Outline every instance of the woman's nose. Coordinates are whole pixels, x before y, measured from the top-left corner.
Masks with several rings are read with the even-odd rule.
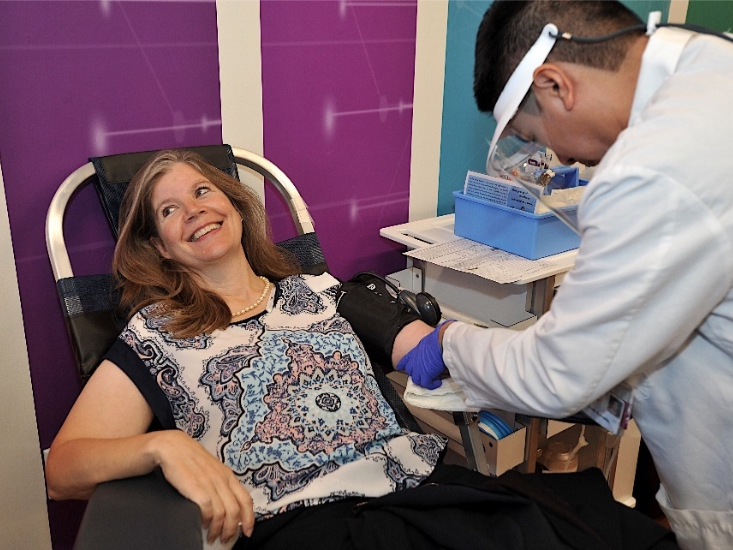
[[[203,207],[196,201],[191,200],[184,203],[184,211],[187,219],[191,219],[195,217],[203,211]]]

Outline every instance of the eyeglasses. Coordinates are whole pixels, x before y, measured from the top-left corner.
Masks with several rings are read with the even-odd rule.
[[[487,174],[514,179],[520,179],[529,183],[538,183],[538,172],[545,170],[549,167],[549,162],[551,158],[551,154],[547,152],[544,146],[532,141],[527,141],[516,135],[512,135],[499,140],[494,149],[494,154],[487,159]]]

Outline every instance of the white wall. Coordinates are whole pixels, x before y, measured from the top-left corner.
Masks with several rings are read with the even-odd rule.
[[[668,20],[669,23],[674,23],[683,24],[686,22],[686,18],[689,5],[689,0],[671,0],[670,5]]]
[[[45,482],[32,391],[28,359],[6,203],[2,171],[0,166],[0,280],[2,284],[0,295],[0,377],[0,477],[0,548],[51,549],[51,541],[47,511]]]
[[[436,216],[440,163],[440,147],[443,107],[443,98],[448,8],[448,0],[418,0],[417,13],[415,76],[411,154],[409,222]]]
[[[242,2],[238,0],[216,0],[218,33],[222,131],[223,142],[249,150],[260,155],[263,155],[263,129],[260,27],[260,13],[259,2]]]
[[[261,60],[260,5],[257,1],[226,0],[217,0],[217,28],[218,32],[221,112],[223,143],[246,149],[260,155],[264,154]],[[245,170],[240,170],[239,177],[257,191],[264,202],[264,181]]]

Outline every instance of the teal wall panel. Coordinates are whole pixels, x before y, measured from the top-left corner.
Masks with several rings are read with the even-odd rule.
[[[487,0],[449,0],[448,12],[443,115],[442,122],[438,206],[438,215],[454,212],[453,191],[461,188],[468,170],[483,171],[490,138],[495,125],[492,117],[478,111],[474,101],[472,87],[475,38],[481,19],[491,2]]]

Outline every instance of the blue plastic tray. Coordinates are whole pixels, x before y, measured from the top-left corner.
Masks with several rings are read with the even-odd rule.
[[[580,237],[550,212],[537,214],[510,208],[465,195],[460,190],[453,192],[455,199],[455,234],[529,259],[537,259],[577,248],[580,243]],[[573,216],[576,209],[570,208],[563,211]]]

